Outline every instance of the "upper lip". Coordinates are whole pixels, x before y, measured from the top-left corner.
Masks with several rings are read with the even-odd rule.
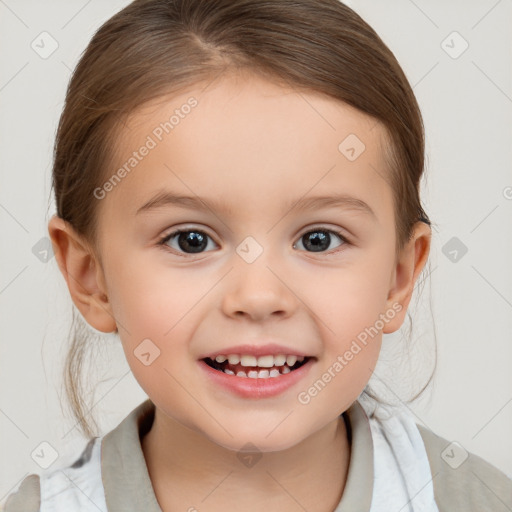
[[[231,354],[246,355],[252,355],[256,357],[268,355],[276,355],[280,354],[287,355],[295,355],[298,357],[312,357],[302,351],[282,345],[271,343],[273,344],[257,345],[244,344],[224,348],[207,354],[203,354],[199,359],[209,358],[214,359],[219,355],[223,355],[227,356]]]

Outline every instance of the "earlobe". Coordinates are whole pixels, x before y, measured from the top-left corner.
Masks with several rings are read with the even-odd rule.
[[[391,309],[400,311],[387,323],[383,330],[384,333],[391,333],[397,331],[403,323],[414,289],[417,279],[427,261],[430,250],[431,236],[431,230],[430,226],[422,222],[417,222],[414,228],[413,234],[411,238],[404,247],[399,256],[392,276],[390,289],[386,305],[388,310]],[[401,308],[396,307],[399,303]]]
[[[66,281],[72,300],[87,322],[94,328],[102,332],[112,332],[116,330],[116,324],[109,301],[102,269],[91,247],[73,228],[68,222],[54,214],[50,220],[48,226],[49,235],[52,242],[54,254],[60,270]]]

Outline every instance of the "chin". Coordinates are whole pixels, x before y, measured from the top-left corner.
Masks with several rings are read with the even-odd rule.
[[[225,449],[241,454],[251,453],[253,454],[279,452],[290,449],[300,443],[302,439],[293,439],[288,436],[283,436],[283,432],[278,436],[269,436],[265,433],[254,434],[253,432],[239,435],[231,430],[230,431],[233,437],[228,436],[221,439],[209,437],[210,441]]]

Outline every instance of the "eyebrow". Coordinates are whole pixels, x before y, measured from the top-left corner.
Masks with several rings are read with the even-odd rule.
[[[160,191],[145,203],[137,210],[136,215],[141,213],[170,206],[175,206],[183,208],[205,211],[220,211],[228,209],[226,205],[216,200],[200,198],[199,196],[189,196],[173,193],[169,191]],[[284,206],[286,211],[294,209],[307,211],[319,208],[338,207],[367,214],[377,219],[376,215],[370,206],[362,200],[346,194],[336,194],[338,195],[325,196],[303,197],[294,202],[288,203]]]

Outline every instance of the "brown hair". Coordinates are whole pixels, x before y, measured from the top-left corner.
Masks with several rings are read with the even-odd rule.
[[[135,0],[103,24],[94,35],[75,69],[69,84],[54,147],[53,183],[58,216],[65,220],[94,247],[99,205],[93,191],[105,181],[120,132],[127,117],[145,103],[201,83],[208,83],[227,71],[246,70],[305,91],[317,92],[346,103],[367,114],[382,124],[389,139],[384,151],[389,169],[388,178],[393,191],[397,240],[397,254],[410,238],[414,224],[419,220],[430,223],[421,205],[419,189],[424,167],[424,130],[420,110],[410,85],[392,52],[369,25],[355,12],[337,0]],[[94,435],[85,414],[86,404],[78,380],[88,340],[87,331],[79,326],[80,319],[73,308],[72,341],[65,364],[65,384],[69,403],[82,432],[89,437]]]

